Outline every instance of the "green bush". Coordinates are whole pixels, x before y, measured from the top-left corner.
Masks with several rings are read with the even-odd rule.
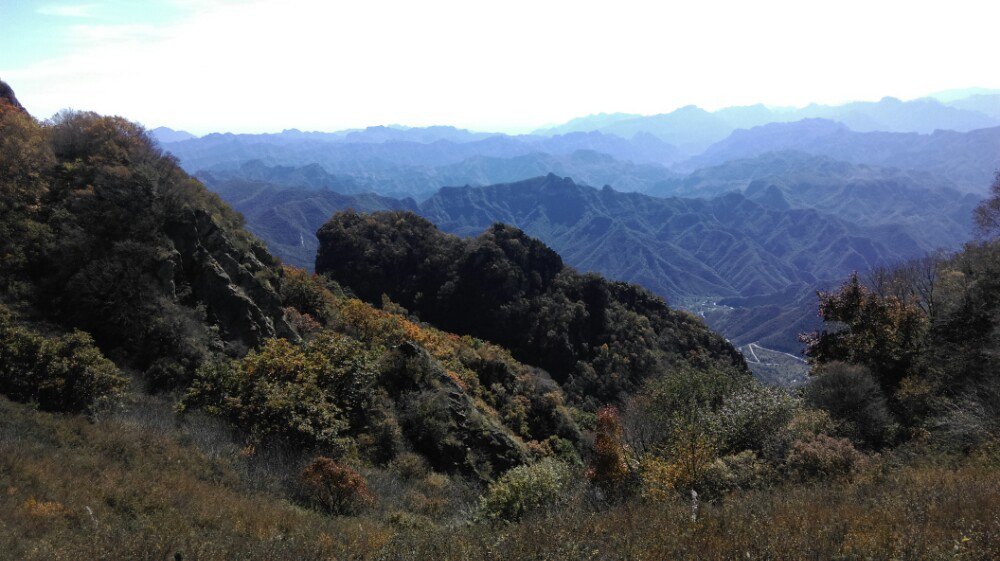
[[[543,512],[567,503],[573,495],[574,474],[569,465],[554,459],[545,459],[535,464],[522,466],[511,469],[490,485],[480,501],[479,514],[482,519],[492,521],[516,521],[527,515]]]
[[[14,324],[11,314],[0,306],[0,392],[13,400],[24,402],[35,402],[42,410],[81,413],[92,413],[111,404],[120,397],[127,382],[115,365],[103,355],[86,333],[79,331],[50,338]]]
[[[330,332],[325,332],[306,344],[297,345],[282,339],[270,339],[258,350],[239,360],[209,363],[200,368],[181,405],[182,409],[202,406],[207,412],[226,418],[250,434],[254,441],[274,439],[283,440],[292,445],[318,446],[343,452],[350,444],[344,435],[349,427],[364,424],[373,393],[375,359],[370,350],[350,337]]]
[[[805,399],[809,405],[828,411],[833,418],[841,422],[843,434],[858,443],[874,447],[878,447],[885,443],[892,419],[883,394],[878,384],[866,367],[838,362],[818,366],[804,391]]]

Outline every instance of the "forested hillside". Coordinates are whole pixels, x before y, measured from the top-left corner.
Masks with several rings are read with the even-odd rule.
[[[745,369],[741,358],[732,347],[689,314],[672,310],[660,299],[634,285],[610,282],[596,275],[581,275],[565,266],[558,254],[518,229],[498,224],[472,240],[440,233],[430,222],[411,213],[377,213],[368,215],[345,212],[336,215],[319,230],[320,245],[315,270],[353,288],[364,299],[377,304],[384,295],[438,326],[460,333],[474,335],[508,347],[517,358],[544,368],[576,398],[595,405],[622,400],[656,372],[676,368],[724,368],[739,372]]]

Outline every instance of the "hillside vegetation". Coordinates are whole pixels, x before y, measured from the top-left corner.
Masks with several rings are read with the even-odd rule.
[[[678,365],[718,366],[740,372],[746,368],[734,348],[712,332],[693,316],[669,309],[662,300],[634,285],[611,282],[595,275],[581,275],[565,266],[557,253],[513,227],[495,225],[477,238],[467,240],[439,232],[430,222],[411,213],[376,213],[369,215],[345,212],[336,215],[318,231],[320,246],[315,270],[355,289],[361,298],[374,303],[387,296],[430,322],[456,332],[477,336],[508,347],[518,359],[543,367],[576,397],[596,404],[619,400],[622,394],[634,391],[652,374]]]

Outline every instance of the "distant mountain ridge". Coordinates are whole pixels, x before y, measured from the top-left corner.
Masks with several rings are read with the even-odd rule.
[[[953,182],[928,172],[914,171],[855,164],[796,151],[782,151],[763,154],[752,158],[731,160],[719,165],[700,169],[681,179],[662,181],[645,193],[658,196],[712,197],[730,191],[739,191],[758,203],[775,208],[812,208],[866,227],[899,225],[929,250],[941,247],[956,248],[971,237],[971,212],[980,199],[978,195],[960,192]]]
[[[690,153],[698,153],[737,130],[773,123],[790,122],[818,118],[837,121],[856,131],[863,132],[877,131],[930,133],[939,130],[966,132],[1000,125],[1000,102],[988,95],[972,101],[972,96],[953,100],[947,103],[929,97],[906,101],[888,97],[876,102],[853,102],[840,105],[812,104],[802,108],[770,108],[761,104],[726,108],[711,112],[692,105],[682,107],[671,112],[656,115],[606,114],[578,118],[561,125],[538,130],[536,134],[562,134],[585,130],[594,130],[630,138],[637,133],[651,134]]]
[[[982,193],[989,184],[995,170],[1000,168],[1000,127],[986,128],[968,132],[936,131],[931,134],[881,132],[856,132],[839,123],[821,119],[811,119],[790,123],[773,123],[749,129],[736,131],[726,139],[713,145],[702,154],[679,165],[676,169],[690,171],[735,160],[755,157],[770,152],[795,150],[853,163],[925,171],[948,179],[961,190]]]
[[[234,168],[249,160],[260,160],[269,165],[287,165],[298,166],[318,163],[332,173],[354,170],[370,169],[377,170],[392,166],[437,166],[456,163],[473,156],[512,157],[538,152],[557,154],[568,154],[581,149],[597,150],[620,159],[641,163],[673,164],[686,156],[676,148],[651,135],[642,135],[629,139],[597,132],[578,132],[554,136],[517,136],[495,135],[459,141],[440,138],[428,141],[423,128],[400,132],[404,138],[387,138],[377,142],[358,141],[354,133],[343,135],[328,133],[261,135],[212,134],[199,138],[169,143],[165,147],[181,160],[182,166],[191,171]]]
[[[637,231],[664,231],[653,209],[689,214],[698,223],[702,214],[715,212],[716,197],[727,192],[739,191],[747,212],[760,217],[769,212],[788,217],[795,211],[816,210],[825,218],[838,220],[837,232],[853,228],[865,231],[860,237],[877,238],[899,251],[884,251],[908,255],[961,245],[971,234],[970,212],[979,198],[953,190],[950,183],[929,174],[863,166],[796,152],[781,152],[707,168],[683,178],[665,174],[652,192],[668,199],[642,196],[630,199],[618,190],[608,188],[606,198],[617,203],[608,207],[602,200],[578,200],[596,189],[568,189],[559,194],[549,183],[536,180],[504,183],[522,186],[491,199],[500,187],[442,189],[423,203],[348,192],[360,188],[355,184],[344,184],[315,165],[304,168],[269,168],[258,163],[244,165],[241,173],[203,172],[198,177],[248,218],[248,228],[272,243],[272,250],[288,261],[308,268],[316,247],[313,233],[333,211],[351,208],[358,210],[416,210],[454,233],[475,234],[497,221],[514,224],[547,241],[576,266],[592,267],[612,276],[622,272],[617,266],[602,265],[574,252],[610,258],[577,238],[580,233],[560,231],[541,218],[548,209],[564,213],[577,206],[610,218],[617,225],[622,217],[648,216],[642,226],[616,231],[622,245],[648,246],[648,242],[634,239]],[[651,258],[652,264],[632,267],[652,271],[644,285],[662,294],[677,297],[712,294],[720,296],[741,294],[742,288],[724,287],[714,275],[694,275],[695,280],[677,281],[700,267],[695,264],[676,271]],[[536,155],[527,157],[519,172],[528,173],[554,164],[553,157]],[[598,171],[615,162],[605,155],[579,153],[567,161],[596,161]],[[504,174],[487,172],[493,161],[485,158],[477,163],[487,171],[480,178],[485,182]],[[713,198],[710,202],[672,198],[672,194]],[[784,281],[813,283],[814,278],[778,276]],[[680,254],[671,257],[678,263],[689,262],[693,256]],[[557,234],[568,238],[562,245],[551,237]],[[873,263],[861,259],[856,266],[864,268]],[[655,179],[660,172],[653,168],[648,179]],[[463,193],[464,201],[455,200],[455,193]],[[586,236],[579,238],[593,244],[597,241]],[[735,232],[737,238],[750,232]],[[705,286],[690,290],[700,282]],[[678,282],[689,287],[671,286]]]
[[[173,142],[178,142],[197,138],[197,136],[185,131],[181,131],[162,126],[150,130],[149,133],[155,140],[161,144]]]
[[[838,278],[846,272],[920,253],[920,244],[896,228],[864,229],[813,210],[780,210],[768,208],[740,194],[731,193],[712,199],[655,198],[636,193],[622,193],[606,187],[599,190],[551,174],[546,177],[480,188],[445,188],[420,205],[420,212],[445,231],[472,236],[496,222],[514,225],[551,246],[573,266],[640,284],[671,299],[711,295],[724,296],[767,294],[796,283]]]

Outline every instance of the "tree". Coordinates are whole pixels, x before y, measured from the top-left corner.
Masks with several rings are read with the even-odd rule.
[[[825,324],[822,330],[801,337],[806,344],[805,355],[818,364],[840,361],[863,365],[869,368],[885,392],[890,395],[898,386],[899,382],[915,368],[929,325],[926,313],[912,300],[904,300],[894,295],[882,296],[862,284],[856,273],[835,292],[819,294],[819,312]]]
[[[629,469],[618,410],[614,407],[608,406],[603,408],[598,412],[595,433],[593,456],[590,468],[587,473],[588,479],[610,494],[620,492],[629,474]]]

